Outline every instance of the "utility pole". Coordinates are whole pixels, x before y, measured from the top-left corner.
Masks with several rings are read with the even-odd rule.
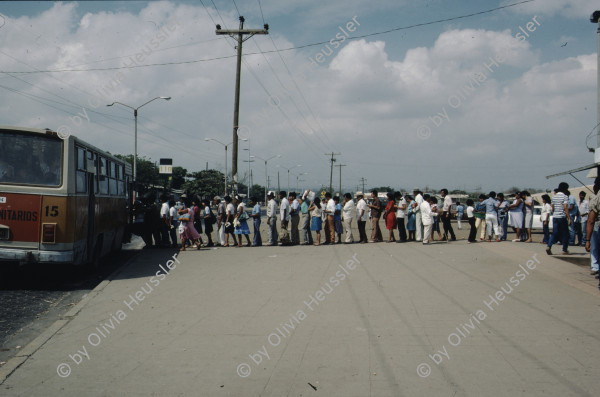
[[[362,193],[365,194],[365,182],[367,181],[366,178],[362,177],[361,178],[360,180],[362,184]]]
[[[280,185],[280,174],[278,170],[277,178],[278,194],[281,192]]]
[[[340,180],[339,182],[340,184],[339,193],[340,199],[342,195],[342,167],[347,165],[341,164],[335,166],[338,167],[339,167]]]
[[[241,62],[242,58],[242,50],[243,42],[257,34],[268,34],[268,24],[264,24],[264,29],[244,29],[243,27],[245,20],[243,16],[239,16],[240,25],[238,30],[230,30],[228,29],[222,30],[220,25],[216,25],[216,35],[228,35],[237,40],[237,65],[236,74],[235,97],[234,110],[233,133],[232,166],[232,181],[234,192],[237,193],[237,170],[238,148],[239,107],[240,89]],[[244,35],[248,36],[244,39]]]
[[[331,152],[333,153],[328,153],[324,155],[329,156],[331,155],[331,159],[330,176],[330,182],[329,191],[332,192],[332,183],[333,167],[333,163],[337,160],[333,157],[336,155],[341,155],[341,153],[335,153]]]

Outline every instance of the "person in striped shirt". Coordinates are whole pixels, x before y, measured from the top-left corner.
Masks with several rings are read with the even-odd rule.
[[[568,193],[569,185],[565,182],[561,182],[558,187],[557,192],[552,198],[553,220],[553,231],[550,237],[546,251],[548,255],[552,255],[551,249],[554,242],[560,240],[563,247],[563,254],[568,255],[569,233],[569,225],[571,224],[571,220],[568,209]]]

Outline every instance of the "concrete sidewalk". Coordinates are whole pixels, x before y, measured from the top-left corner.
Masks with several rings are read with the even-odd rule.
[[[284,395],[361,396],[498,396],[597,395],[600,320],[597,315],[600,294],[588,270],[546,255],[541,244],[499,243],[467,244],[461,241],[424,246],[418,243],[244,248],[227,248],[183,252],[172,262],[175,251],[144,250],[130,265],[104,283],[53,328],[0,370],[0,375],[9,375],[0,386],[1,396],[280,396]]]

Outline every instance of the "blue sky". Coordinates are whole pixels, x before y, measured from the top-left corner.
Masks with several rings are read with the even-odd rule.
[[[417,186],[504,190],[513,186],[551,188],[560,180],[545,180],[546,175],[593,162],[585,146],[586,136],[596,124],[596,27],[588,21],[594,8],[584,0],[540,0],[475,16],[342,42],[321,64],[298,76],[323,46],[244,56],[239,134],[249,136],[251,153],[261,157],[282,154],[269,164],[270,176],[300,163],[304,188],[329,184],[329,165],[325,152],[342,152],[344,190],[354,190],[360,177],[366,177],[368,186],[388,185],[408,189]],[[174,97],[171,101],[153,103],[140,111],[139,153],[153,159],[172,157],[191,172],[208,166],[223,169],[223,147],[203,139],[208,138],[231,142],[235,58],[178,65],[80,72],[6,73],[45,70],[122,68],[124,62],[150,44],[160,30],[172,26],[168,36],[143,58],[139,65],[217,58],[236,54],[231,39],[215,36],[213,20],[230,28],[237,27],[238,14],[231,0],[156,2],[3,2],[0,7],[5,23],[0,29],[0,39],[4,43],[0,59],[0,85],[3,89],[0,113],[3,125],[66,128],[87,141],[116,153],[132,153],[132,118],[127,108],[92,107],[94,103],[119,101],[136,106],[160,94]],[[305,45],[329,40],[354,17],[360,24],[352,35],[362,35],[480,12],[519,1],[410,1],[308,0],[304,2],[260,0],[265,20],[270,26],[270,37],[257,36],[244,43],[244,54]],[[262,28],[263,21],[257,0],[239,0],[235,2],[249,28]],[[538,23],[524,42],[513,37],[535,17]],[[489,57],[504,53],[507,59],[486,72]],[[255,182],[264,183],[264,167],[254,162]],[[240,178],[247,170],[247,151],[240,150]],[[113,84],[110,95],[98,95],[98,91]],[[269,96],[276,99],[278,107],[268,103]]]

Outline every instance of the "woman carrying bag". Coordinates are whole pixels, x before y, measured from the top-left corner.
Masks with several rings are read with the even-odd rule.
[[[224,197],[226,205],[225,212],[225,225],[224,223],[225,242],[224,247],[230,247],[229,240],[230,234],[233,239],[233,245],[231,246],[236,246],[236,238],[234,234],[235,227],[234,226],[235,217],[236,213],[234,205],[231,202],[231,197],[229,196]]]
[[[193,244],[192,248],[201,249],[200,235],[196,230],[193,224],[193,219],[194,213],[193,209],[188,207],[189,201],[186,200],[183,207],[178,211],[180,224],[179,228],[180,238],[182,242],[182,246],[180,250],[185,252],[186,246],[186,242],[189,238]]]
[[[250,247],[251,243],[249,238],[250,232],[247,222],[249,217],[245,210],[245,206],[239,196],[235,196],[234,203],[237,207],[237,212],[235,217],[236,223],[234,234],[238,236],[238,242],[237,247],[242,247],[242,234],[246,237],[247,242],[246,246]]]

